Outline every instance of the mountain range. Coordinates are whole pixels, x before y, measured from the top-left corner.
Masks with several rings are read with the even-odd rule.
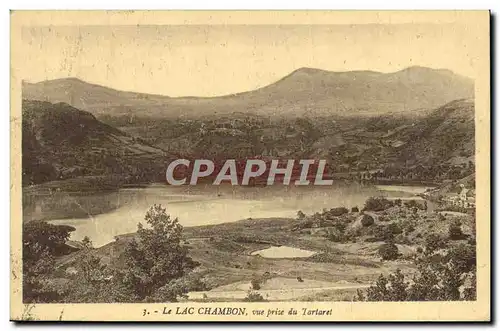
[[[361,171],[385,171],[383,177],[414,176],[418,172],[419,179],[438,180],[469,175],[473,168],[475,148],[473,81],[446,70],[413,67],[391,74],[368,71],[338,73],[306,68],[299,69],[275,83],[257,90],[226,96],[210,98],[183,97],[179,98],[119,91],[70,78],[23,85],[23,186],[63,179],[119,175],[122,181],[133,183],[163,180],[166,163],[175,158],[244,159],[256,157],[303,158],[325,158],[335,173],[357,173]]]
[[[474,97],[474,84],[472,80],[444,69],[434,69],[423,67],[411,67],[392,73],[365,71],[334,72],[310,68],[300,68],[274,83],[252,91],[217,97],[176,97],[120,91],[99,85],[88,83],[76,78],[65,78],[33,83],[23,82],[23,99],[47,101],[54,103],[63,102],[79,109],[87,111],[97,116],[133,118],[137,117],[170,118],[189,118],[236,113],[270,116],[298,117],[303,116],[349,116],[382,114],[413,111],[438,107],[453,100]]]

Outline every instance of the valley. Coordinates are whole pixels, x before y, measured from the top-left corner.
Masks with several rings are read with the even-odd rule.
[[[334,72],[301,67],[275,83],[256,90],[212,98],[183,97],[179,98],[120,91],[71,78],[23,84],[22,170],[24,239],[34,257],[26,260],[26,270],[36,275],[48,265],[44,278],[29,278],[27,298],[47,302],[283,301],[420,300],[456,300],[470,296],[475,260],[475,214],[472,204],[475,197],[475,118],[472,80],[446,70],[412,67],[393,73],[364,71]],[[253,158],[265,161],[309,159],[326,161],[325,177],[334,181],[331,187],[270,186],[257,180],[249,185],[211,185],[209,178],[195,185],[167,186],[164,173],[169,163],[179,159],[208,159],[218,168],[231,158],[239,164]],[[405,280],[408,297],[402,298],[388,289],[385,298],[374,287],[388,277]],[[448,292],[429,290],[424,283],[429,267],[437,279],[448,276],[455,286]],[[49,259],[37,250],[34,242],[48,233],[56,233],[48,239]]]

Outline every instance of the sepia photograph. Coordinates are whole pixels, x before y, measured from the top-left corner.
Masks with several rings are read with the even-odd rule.
[[[12,11],[11,24],[11,319],[19,321],[339,321],[390,320],[485,321],[490,319],[490,148],[489,15],[488,11],[282,12]]]

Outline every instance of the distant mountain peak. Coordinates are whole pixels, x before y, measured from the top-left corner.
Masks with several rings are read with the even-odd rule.
[[[321,69],[309,67],[302,67],[293,71],[291,74],[297,73],[308,74],[326,73],[330,72],[329,71]]]
[[[411,66],[406,68],[405,68],[397,72],[395,72],[395,74],[399,73],[416,74],[432,74],[432,73],[445,75],[448,76],[461,76],[451,70],[442,68],[433,68],[422,66]]]

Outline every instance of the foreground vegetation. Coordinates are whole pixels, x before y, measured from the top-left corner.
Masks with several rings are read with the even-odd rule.
[[[475,221],[473,215],[447,216],[428,210],[425,201],[402,201],[375,197],[367,200],[364,206],[351,208],[337,207],[310,215],[298,211],[296,219],[249,219],[238,222],[215,225],[184,228],[160,206],[154,206],[146,213],[144,226],[139,224],[137,233],[117,237],[115,242],[95,249],[89,237],[78,243],[67,240],[74,228],[37,221],[24,223],[23,236],[23,294],[25,302],[164,302],[184,300],[193,292],[210,290],[210,297],[201,296],[201,300],[219,300],[215,294],[238,291],[246,282],[249,291],[244,301],[270,300],[264,295],[277,286],[281,289],[294,288],[315,289],[315,293],[294,300],[353,300],[386,301],[443,300],[474,300],[476,259],[475,242]],[[287,246],[316,252],[310,257],[266,258],[251,253],[274,246]],[[351,289],[342,289],[345,282]]]

